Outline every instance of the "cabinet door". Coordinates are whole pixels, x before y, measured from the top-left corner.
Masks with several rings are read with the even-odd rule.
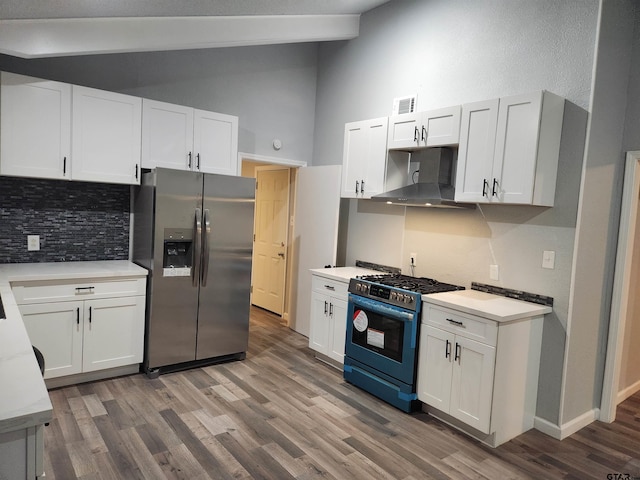
[[[72,179],[77,180],[94,181],[110,183],[139,184],[140,180],[141,132],[141,120],[142,100],[136,97],[78,86],[73,86],[72,135]]]
[[[495,348],[460,336],[456,336],[452,353],[454,366],[452,377],[450,407],[449,414],[469,425],[485,433],[489,433],[491,408],[493,393],[493,382],[495,366]]]
[[[454,334],[423,324],[421,328],[418,358],[417,383],[417,395],[419,400],[444,412],[449,413],[453,364],[454,342]]]
[[[463,105],[455,187],[455,201],[476,202],[490,202],[492,195],[492,172],[498,112],[499,99],[477,102]]]
[[[329,351],[330,321],[329,314],[329,308],[330,300],[329,296],[321,294],[317,292],[312,292],[311,303],[311,317],[309,337],[309,347],[323,354],[328,355]]]
[[[151,169],[157,167],[170,168],[184,170],[192,170],[194,165],[193,150],[193,108],[145,99],[143,99],[142,124],[142,154],[141,163],[142,167]]]
[[[329,357],[341,363],[344,363],[346,332],[347,301],[331,297],[330,300],[330,335],[328,353]]]
[[[71,85],[2,72],[0,92],[0,173],[4,175],[12,175],[56,179],[69,178],[70,170],[71,135]]]
[[[497,127],[495,152],[493,166],[493,175],[491,189],[495,187],[497,198],[500,202],[520,204],[532,204],[535,177],[538,141],[540,126],[540,117],[542,102],[542,92],[536,92],[531,94],[519,95],[500,99]]]
[[[411,113],[396,115],[389,118],[388,129],[388,141],[387,145],[388,149],[414,149],[425,145],[426,131],[423,131],[423,112],[415,112]]]
[[[194,114],[194,170],[209,173],[214,173],[230,175],[237,175],[238,160],[237,156],[238,134],[238,117],[195,109]]]
[[[20,311],[29,337],[32,344],[42,352],[45,362],[45,379],[80,373],[82,369],[83,308],[83,302],[60,302],[28,305],[20,305]]]
[[[84,334],[83,357],[83,372],[88,372],[138,363],[142,362],[144,327],[144,312],[145,304],[143,296],[126,297],[84,301]]]
[[[383,191],[386,167],[387,145],[387,129],[388,121],[387,117],[373,119],[345,124],[344,146],[343,153],[343,172],[341,197],[346,198],[368,198]]]
[[[429,147],[453,145],[458,145],[460,136],[461,108],[459,105],[450,107],[424,112],[422,119],[423,130],[421,133],[421,144]],[[426,131],[426,139],[423,137]]]

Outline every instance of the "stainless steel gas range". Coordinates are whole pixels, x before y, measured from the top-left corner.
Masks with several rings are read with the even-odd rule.
[[[350,280],[347,319],[347,335],[345,349],[344,378],[349,382],[367,391],[406,412],[411,412],[419,407],[415,388],[421,304],[421,295],[425,294],[464,289],[464,287],[443,283],[433,279],[412,277],[398,274],[386,274],[359,277]]]

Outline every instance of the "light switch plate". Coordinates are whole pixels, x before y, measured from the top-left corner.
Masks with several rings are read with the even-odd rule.
[[[544,251],[543,253],[542,268],[549,269],[554,269],[555,265],[555,251]]]
[[[490,267],[489,276],[491,280],[499,280],[499,266],[497,265],[490,265]]]
[[[40,240],[39,235],[27,235],[27,250],[30,251],[36,251],[40,250]]]

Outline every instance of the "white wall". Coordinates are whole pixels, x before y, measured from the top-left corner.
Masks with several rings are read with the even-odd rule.
[[[472,280],[554,296],[554,312],[545,322],[538,406],[538,415],[554,423],[559,420],[563,358],[569,307],[571,268],[587,112],[589,101],[598,7],[598,0],[540,1],[405,0],[384,5],[361,16],[361,35],[353,41],[320,45],[319,53],[314,154],[314,164],[341,163],[344,122],[389,115],[394,97],[418,92],[418,109],[428,109],[543,89],[547,89],[568,99],[555,208],[489,206],[473,211],[407,208],[403,223],[400,215],[375,213],[359,205],[350,209],[347,251],[379,252],[380,258],[397,259],[408,273],[408,252],[418,252],[417,274],[468,285]],[[542,250],[556,250],[556,269],[551,271],[541,269]],[[500,265],[500,282],[488,280],[489,263]]]
[[[0,69],[113,91],[239,116],[239,151],[267,156],[311,162],[313,145],[317,48],[316,44],[283,45],[202,50],[84,56],[28,60],[0,55]],[[272,148],[273,138],[282,139],[282,149],[277,151]]]

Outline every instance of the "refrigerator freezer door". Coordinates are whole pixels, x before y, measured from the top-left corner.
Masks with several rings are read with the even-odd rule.
[[[202,228],[208,243],[203,245],[203,260],[208,260],[207,265],[203,265],[202,272],[207,274],[201,283],[199,303],[197,350],[196,358],[200,360],[220,356],[246,352],[248,344],[252,248],[253,242],[253,227],[255,196],[255,180],[250,178],[205,174],[204,179],[204,194],[203,209],[205,213],[205,222]]]
[[[201,173],[186,172],[158,168],[155,172],[155,184],[156,196],[155,203],[154,254],[154,268],[150,279],[152,283],[147,338],[145,367],[149,369],[195,360],[198,305],[198,273],[188,268],[175,268],[171,265],[165,265],[167,256],[163,254],[168,243],[184,242],[192,246],[191,269],[196,269],[199,262],[197,223],[201,220],[195,216],[202,205],[202,190],[203,178]]]

